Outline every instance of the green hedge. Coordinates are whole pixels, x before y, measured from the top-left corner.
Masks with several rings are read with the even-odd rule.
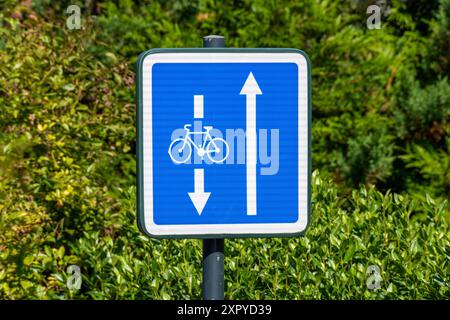
[[[211,33],[226,34],[229,46],[254,47],[297,47],[308,52],[313,62],[313,163],[314,167],[312,224],[304,238],[226,240],[226,297],[239,299],[346,298],[430,299],[450,297],[449,233],[449,123],[450,97],[446,49],[450,0],[440,0],[428,14],[428,21],[415,22],[408,6],[397,1],[382,30],[365,30],[365,14],[341,1],[272,2],[268,1],[122,1],[100,1],[97,8],[84,8],[82,30],[66,30],[64,10],[71,1],[62,1],[52,6],[49,1],[34,1],[32,6],[9,1],[2,3],[0,14],[0,298],[9,299],[201,298],[201,242],[197,240],[156,240],[146,238],[137,231],[135,216],[135,113],[133,64],[139,52],[152,47],[201,46],[201,36]],[[80,290],[71,292],[67,287],[67,267],[73,264],[80,266],[84,281]],[[367,267],[374,264],[381,269],[381,288],[375,292],[367,288]]]

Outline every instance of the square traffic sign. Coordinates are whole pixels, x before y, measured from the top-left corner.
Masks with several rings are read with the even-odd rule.
[[[138,204],[139,226],[146,234],[156,237],[221,237],[293,235],[304,232],[309,223],[310,201],[310,169],[311,92],[309,59],[303,52],[293,49],[155,49],[143,53],[138,59],[138,149]]]

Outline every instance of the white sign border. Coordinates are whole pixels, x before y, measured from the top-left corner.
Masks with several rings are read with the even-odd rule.
[[[310,71],[307,59],[302,52],[294,49],[284,52],[280,49],[261,49],[261,52],[256,49],[242,49],[238,52],[228,51],[209,50],[190,52],[174,49],[167,51],[152,50],[144,53],[138,72],[142,72],[141,95],[141,106],[142,144],[141,150],[143,163],[141,164],[142,188],[140,198],[137,205],[141,206],[140,200],[143,199],[142,210],[139,214],[145,216],[140,226],[143,231],[153,237],[199,237],[206,238],[210,237],[249,236],[289,235],[303,233],[309,225],[310,211],[310,168],[309,159],[311,151],[310,138]],[[298,129],[298,180],[299,184],[298,207],[298,220],[293,223],[257,223],[235,224],[195,224],[161,225],[154,223],[153,216],[153,176],[152,133],[152,66],[156,63],[296,63],[298,68],[298,125],[306,129],[307,141],[306,152],[299,152],[305,150],[305,132]]]

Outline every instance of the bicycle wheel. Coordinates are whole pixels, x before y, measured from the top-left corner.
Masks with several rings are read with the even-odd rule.
[[[192,151],[192,149],[191,145],[187,142],[186,143],[184,138],[179,138],[174,140],[173,140],[169,147],[168,152],[170,157],[174,163],[180,164],[185,163],[190,159]]]
[[[224,139],[220,138],[215,138],[211,140],[208,143],[205,148],[207,157],[213,162],[216,163],[220,163],[226,160],[228,156],[230,151],[229,147],[227,143]]]

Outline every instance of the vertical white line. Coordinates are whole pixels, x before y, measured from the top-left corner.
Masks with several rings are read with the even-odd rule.
[[[204,191],[204,169],[200,169],[196,168],[195,170],[194,168],[195,180],[195,185],[194,187],[195,193],[203,193]]]
[[[153,181],[153,120],[153,103],[152,105],[153,97],[152,90],[145,88],[152,88],[153,78],[152,68],[154,63],[147,56],[142,65],[142,74],[143,72],[142,81],[142,118],[143,116],[142,125],[142,147],[143,157],[142,155],[143,162],[142,166],[143,170],[142,175],[143,186],[144,216],[145,226],[148,232],[154,224],[154,205],[153,190],[154,186]]]
[[[194,95],[194,118],[203,118],[204,95]]]
[[[256,158],[257,154],[256,135],[256,95],[252,94],[248,94],[246,97],[246,156],[246,166],[247,188],[247,215],[257,215],[256,182]]]

